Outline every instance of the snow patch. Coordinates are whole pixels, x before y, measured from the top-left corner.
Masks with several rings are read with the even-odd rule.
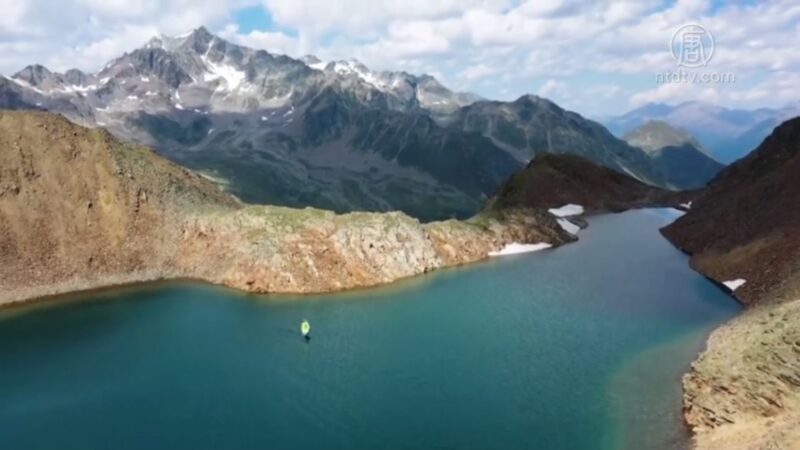
[[[337,74],[344,75],[355,75],[365,82],[380,90],[385,90],[386,86],[386,83],[372,72],[356,61],[351,61],[341,62],[342,61],[334,63],[333,69]]]
[[[215,130],[212,128],[210,128],[207,133],[207,135],[209,135]]]
[[[224,87],[221,85],[217,87],[217,91],[223,90],[226,88],[229,90],[233,90],[240,86],[246,79],[246,73],[231,65],[223,63],[218,64],[211,61],[205,55],[201,58],[208,70],[208,72],[204,74],[204,81],[209,82],[216,80],[222,80],[226,83]]]
[[[559,208],[555,208],[549,209],[549,213],[557,217],[566,217],[580,215],[584,213],[584,209],[583,206],[575,204],[568,204]]]
[[[267,121],[268,119],[268,117],[266,116],[261,116],[261,121]]]
[[[735,291],[746,283],[746,279],[735,279],[737,280],[725,281],[723,283],[726,287],[732,291]]]
[[[492,257],[518,254],[523,253],[534,252],[546,249],[552,247],[552,245],[548,243],[525,244],[517,243],[511,243],[504,246],[501,250],[497,251],[489,252],[488,256]]]
[[[24,80],[19,79],[12,77],[13,78],[8,78],[8,79],[17,84],[21,86],[32,90],[38,93],[44,93],[41,89],[34,87]]]
[[[175,106],[176,109],[180,110],[184,110],[184,108],[180,103],[176,103]]]
[[[55,89],[58,91],[69,93],[83,93],[97,89],[96,85],[81,86],[79,85],[68,85],[61,89]]]
[[[158,94],[157,92],[153,91],[147,91],[145,94],[145,96],[151,97],[153,96],[157,96]]]
[[[580,226],[576,225],[569,220],[565,218],[560,218],[556,220],[563,230],[573,235],[577,235],[580,230]]]
[[[146,83],[150,81],[151,80],[147,77],[142,76],[141,78],[140,76],[140,79],[141,81]]]
[[[680,206],[688,210],[691,209],[693,201],[692,203],[691,201],[687,203],[680,204]]]

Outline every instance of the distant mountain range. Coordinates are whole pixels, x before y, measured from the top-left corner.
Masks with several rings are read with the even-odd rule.
[[[104,127],[121,138],[155,147],[162,155],[202,173],[246,201],[293,206],[313,206],[341,212],[355,210],[401,210],[423,219],[468,216],[479,210],[500,184],[539,153],[575,154],[648,183],[673,188],[683,188],[669,167],[617,138],[599,124],[536,96],[524,96],[512,103],[485,101],[474,95],[451,91],[431,76],[394,72],[374,72],[355,60],[324,62],[312,56],[297,59],[231,44],[201,28],[181,37],[157,36],[138,49],[114,59],[92,75],[75,69],[59,74],[39,65],[28,66],[10,78],[0,77],[0,107],[14,109],[32,108],[57,112],[82,125]]]
[[[605,121],[606,126],[617,136],[621,137],[643,124],[652,120],[662,121],[693,134],[716,159],[723,163],[728,164],[746,155],[761,143],[764,138],[769,135],[776,126],[788,119],[800,115],[800,104],[789,105],[779,109],[769,109],[765,108],[753,110],[731,109],[703,102],[695,101],[673,105],[651,103],[614,118]]]

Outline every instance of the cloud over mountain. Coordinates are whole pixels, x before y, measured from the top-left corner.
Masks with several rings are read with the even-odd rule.
[[[700,99],[738,107],[783,106],[775,103],[800,100],[800,89],[792,81],[800,70],[800,55],[793,45],[800,40],[800,5],[790,0],[727,3],[718,1],[680,0],[676,2],[612,0],[599,2],[573,0],[539,1],[482,0],[429,2],[416,0],[401,3],[381,0],[230,0],[226,1],[150,0],[65,0],[56,7],[48,0],[17,1],[0,0],[0,72],[10,75],[33,59],[60,71],[75,66],[84,70],[95,70],[111,57],[136,48],[157,32],[176,35],[204,24],[230,41],[293,56],[314,53],[326,60],[357,58],[375,69],[401,69],[435,74],[460,90],[471,90],[489,98],[512,99],[526,93],[539,92],[553,79],[565,88],[553,93],[555,101],[588,114],[606,115],[649,102]],[[655,73],[677,69],[667,47],[675,29],[688,22],[702,23],[717,37],[717,49],[709,70],[736,73],[736,84],[655,84]],[[605,102],[595,102],[598,90],[609,93]],[[255,15],[263,19],[250,23]]]

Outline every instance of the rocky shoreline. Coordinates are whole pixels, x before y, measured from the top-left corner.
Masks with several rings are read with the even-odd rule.
[[[664,235],[679,248],[691,256],[690,266],[730,291],[746,308],[738,317],[714,331],[708,339],[706,350],[700,355],[684,378],[684,416],[695,435],[697,449],[733,449],[750,450],[773,449],[800,449],[800,300],[800,213],[795,205],[800,192],[800,119],[793,119],[781,125],[751,154],[722,171],[696,200],[687,214],[663,230]]]
[[[772,305],[763,305],[747,309],[728,323],[715,330],[708,339],[706,350],[700,354],[683,379],[684,395],[684,417],[694,431],[696,449],[797,449],[800,444],[800,331],[795,325],[800,319],[800,300]]]
[[[320,230],[309,225],[267,256],[261,256],[260,250],[276,242],[248,240],[246,234],[254,230],[232,232],[228,221],[238,219],[224,218],[217,222],[206,217],[196,218],[183,229],[184,237],[180,243],[182,253],[168,266],[138,271],[78,277],[47,284],[27,285],[6,288],[0,295],[0,307],[36,301],[40,299],[78,292],[148,282],[186,279],[224,286],[253,293],[300,294],[325,293],[376,286],[427,273],[437,269],[478,262],[488,258],[491,253],[510,243],[527,242],[547,236],[551,245],[556,246],[576,240],[558,231],[540,234],[521,224],[508,224],[492,219],[488,229],[466,222],[444,222],[421,225],[412,221],[410,225],[384,228],[380,214],[374,214],[371,225],[364,227],[342,227],[329,236],[320,235]],[[270,215],[269,207],[258,212]],[[522,221],[529,222],[531,218],[521,215]],[[380,233],[387,233],[386,237],[376,237]],[[292,210],[300,215],[303,210]]]

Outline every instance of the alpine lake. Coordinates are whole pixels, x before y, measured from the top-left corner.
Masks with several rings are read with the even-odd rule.
[[[189,282],[158,283],[72,295],[55,301],[0,310],[0,448],[5,449],[490,449],[677,449],[689,447],[690,435],[681,418],[681,376],[702,348],[709,331],[738,313],[740,306],[722,290],[690,269],[686,257],[660,236],[658,229],[675,218],[670,210],[643,210],[589,218],[590,227],[580,233],[580,241],[557,249],[492,259],[483,263],[441,271],[378,288],[315,296],[260,296]],[[299,328],[304,319],[312,325],[309,342],[302,338]]]

